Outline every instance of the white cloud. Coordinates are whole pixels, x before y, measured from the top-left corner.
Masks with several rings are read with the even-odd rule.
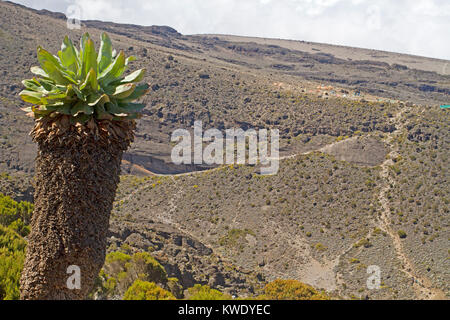
[[[16,1],[29,6],[64,12],[69,4],[76,3],[82,8],[83,18],[146,25],[169,25],[184,34],[216,33],[279,38],[303,40],[352,46],[407,53],[446,59],[450,59],[450,3],[446,0],[260,0],[100,0],[96,1],[82,0],[20,0]]]
[[[290,0],[293,1],[296,5],[295,11],[306,14],[310,16],[318,16],[322,14],[327,8],[332,7],[340,2],[340,0]]]

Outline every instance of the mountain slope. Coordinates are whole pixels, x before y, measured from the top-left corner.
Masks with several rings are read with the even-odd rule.
[[[230,292],[251,292],[267,279],[294,278],[347,298],[431,298],[449,295],[448,218],[448,111],[437,106],[450,100],[450,77],[446,69],[447,61],[368,50],[291,41],[215,35],[182,35],[168,27],[124,25],[97,21],[85,21],[81,30],[67,30],[63,14],[33,10],[6,2],[0,2],[0,170],[18,176],[32,176],[35,148],[27,134],[33,124],[18,107],[24,106],[16,95],[21,89],[20,81],[30,75],[29,68],[36,64],[36,46],[40,44],[55,53],[65,33],[76,41],[86,31],[97,39],[102,31],[109,32],[115,47],[138,57],[134,67],[146,67],[152,91],[144,100],[147,105],[138,126],[136,141],[124,157],[123,172],[129,174],[122,179],[112,217],[110,243],[113,248],[125,243],[136,248],[152,246],[165,268],[188,286],[194,282],[207,283]],[[280,173],[271,177],[258,176],[256,166],[236,166],[198,172],[209,167],[192,165],[176,166],[170,162],[170,134],[177,128],[191,128],[195,120],[202,120],[205,128],[276,128],[280,130]],[[380,266],[382,280],[380,290],[369,290],[366,285],[369,265]],[[14,181],[2,177],[0,192],[29,194],[31,186],[13,187]],[[179,175],[158,177],[154,173]]]

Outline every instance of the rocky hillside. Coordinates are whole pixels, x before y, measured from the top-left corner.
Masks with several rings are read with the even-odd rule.
[[[195,283],[208,284],[227,293],[251,294],[276,277],[296,279],[343,298],[422,299],[449,297],[450,290],[448,195],[449,113],[438,106],[450,100],[450,68],[446,68],[448,61],[384,52],[303,42],[216,35],[183,35],[168,27],[127,25],[94,21],[84,21],[81,30],[68,30],[63,14],[33,10],[6,2],[0,2],[0,170],[0,191],[21,200],[31,200],[33,164],[36,149],[28,135],[33,123],[19,108],[24,106],[17,96],[21,80],[30,76],[29,68],[36,64],[36,47],[41,44],[53,52],[57,51],[62,38],[67,34],[75,41],[86,31],[97,39],[104,30],[109,33],[115,47],[138,57],[132,68],[147,67],[146,80],[153,90],[143,99],[147,105],[138,124],[136,141],[124,157],[122,178],[112,216],[109,242],[111,251],[125,244],[135,251],[150,251],[172,277],[177,277],[185,289]],[[173,165],[170,160],[170,134],[177,128],[191,129],[195,120],[202,120],[205,128],[276,128],[280,130],[280,170],[275,176],[260,176],[255,166],[228,166],[216,168],[192,165]],[[381,289],[367,289],[367,266],[377,265],[381,271]]]

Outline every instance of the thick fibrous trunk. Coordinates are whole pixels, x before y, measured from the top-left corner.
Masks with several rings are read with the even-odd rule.
[[[70,125],[67,118],[62,117],[57,121],[38,122],[32,134],[39,147],[36,163],[35,188],[35,206],[31,223],[31,232],[29,236],[25,262],[21,280],[21,299],[84,299],[89,293],[104,262],[109,219],[119,178],[122,153],[126,150],[133,138],[134,122],[117,123],[110,121],[96,123],[92,121],[87,125]],[[80,270],[80,288],[69,288],[67,284],[69,277],[77,275],[68,266],[77,266]]]

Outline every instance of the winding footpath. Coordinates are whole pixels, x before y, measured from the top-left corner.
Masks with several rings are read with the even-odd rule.
[[[426,277],[419,274],[414,265],[405,253],[405,251],[402,241],[396,231],[392,227],[392,219],[390,209],[390,202],[388,195],[391,185],[395,185],[396,182],[390,174],[390,168],[394,163],[392,159],[399,156],[399,150],[395,143],[395,138],[403,132],[406,124],[403,114],[412,108],[404,106],[399,112],[397,112],[391,120],[396,129],[392,132],[386,134],[383,140],[385,144],[390,150],[385,160],[380,166],[381,170],[382,186],[378,195],[378,199],[381,205],[381,215],[375,222],[379,228],[388,234],[392,241],[396,255],[401,266],[401,270],[411,281],[416,299],[446,299],[445,293],[441,290],[434,288],[430,280]],[[177,207],[177,203],[182,196],[184,190],[178,184],[176,178],[182,176],[198,175],[223,169],[224,165],[211,169],[199,171],[195,171],[176,174],[156,174],[154,176],[171,177],[178,191],[169,199],[168,207],[163,214],[158,217],[161,222],[171,225],[186,233],[193,238],[198,240],[195,235],[184,228],[172,219]],[[336,145],[359,137],[351,137],[340,141],[337,141],[316,149],[305,152],[279,157],[278,160],[291,159],[301,155],[306,155],[316,152],[322,152],[326,153]],[[149,184],[145,183],[122,199],[123,200],[128,200],[138,193],[149,187]],[[345,249],[333,262],[333,266],[337,265],[339,259],[353,248],[353,245]],[[237,216],[235,216],[232,223],[236,223]],[[372,236],[371,232],[368,236]],[[222,259],[226,260],[223,256]]]
[[[381,178],[385,181],[380,191],[378,198],[382,208],[381,215],[378,222],[379,228],[387,233],[391,237],[396,255],[400,262],[401,266],[400,270],[406,274],[413,284],[413,288],[417,299],[445,299],[445,293],[440,290],[433,287],[431,281],[427,278],[419,274],[415,269],[414,265],[405,253],[402,241],[399,236],[392,227],[392,222],[388,196],[390,185],[394,185],[396,182],[389,173],[390,166],[394,164],[392,159],[399,156],[398,149],[394,141],[395,137],[401,134],[407,122],[402,119],[402,114],[410,108],[404,107],[393,117],[392,121],[397,130],[387,134],[384,140],[385,144],[389,147],[390,151],[386,159],[381,165]]]

